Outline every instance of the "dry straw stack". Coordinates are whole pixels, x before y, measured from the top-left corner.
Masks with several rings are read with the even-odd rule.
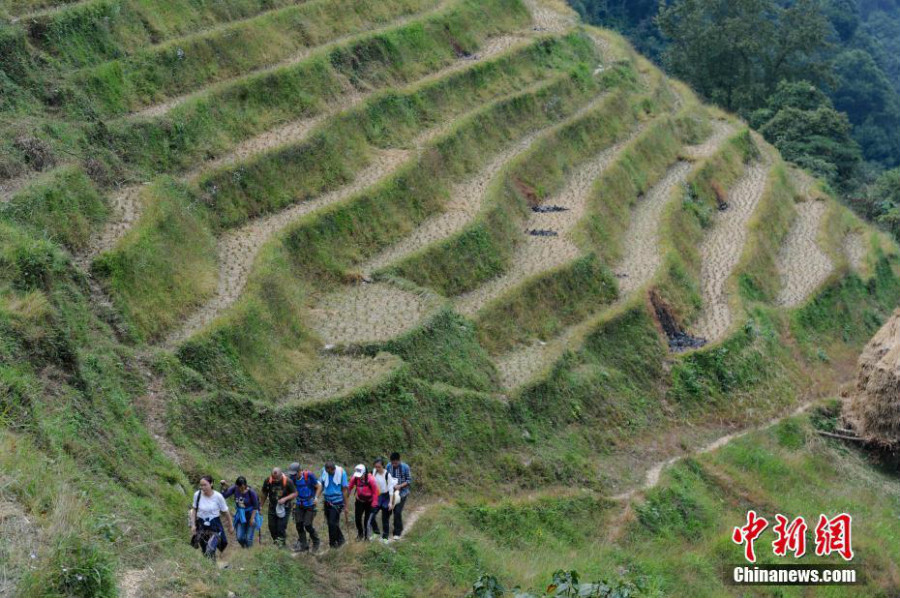
[[[884,326],[867,345],[860,358],[856,392],[850,400],[848,415],[859,435],[873,443],[892,447],[900,445],[900,309],[898,309]]]

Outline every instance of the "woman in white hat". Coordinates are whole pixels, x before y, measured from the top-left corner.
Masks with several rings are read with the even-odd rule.
[[[355,468],[349,487],[350,492],[356,491],[355,514],[355,522],[358,534],[356,541],[369,540],[371,528],[370,523],[374,511],[377,507],[379,494],[377,485],[374,478],[363,464],[359,464]]]

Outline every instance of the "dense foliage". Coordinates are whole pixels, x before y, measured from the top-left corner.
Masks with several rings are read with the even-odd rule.
[[[624,31],[641,50],[692,85],[706,97],[753,120],[756,126],[770,125],[762,132],[793,160],[825,176],[845,190],[875,179],[871,173],[900,165],[900,2],[889,0],[684,0],[626,2],[622,0],[569,0],[587,20]],[[785,83],[809,82],[819,93],[811,94],[812,106],[800,107],[784,103]],[[857,144],[870,168],[861,168],[854,143],[848,143],[848,134]]]

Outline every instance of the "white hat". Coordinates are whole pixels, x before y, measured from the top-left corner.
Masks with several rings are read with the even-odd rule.
[[[355,467],[354,471],[353,476],[355,478],[360,478],[365,472],[365,468],[364,464],[359,464]]]

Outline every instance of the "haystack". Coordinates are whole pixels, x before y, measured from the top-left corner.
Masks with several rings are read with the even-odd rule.
[[[897,310],[885,325],[873,338],[865,348],[859,360],[857,386],[848,406],[847,417],[859,435],[872,443],[893,447],[900,445],[900,310]]]

